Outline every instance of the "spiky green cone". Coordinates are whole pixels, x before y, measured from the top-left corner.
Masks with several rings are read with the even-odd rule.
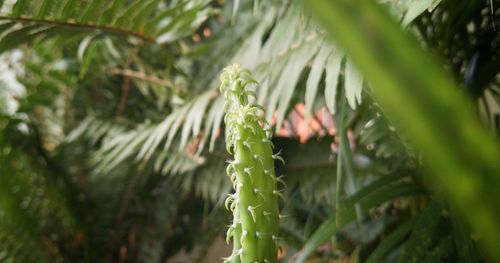
[[[227,232],[227,242],[233,237],[233,253],[224,261],[235,263],[258,263],[277,262],[277,248],[279,217],[278,199],[280,195],[277,186],[281,179],[275,177],[274,160],[282,158],[277,155],[273,155],[271,137],[272,133],[263,116],[263,108],[254,103],[255,93],[248,89],[248,84],[255,83],[249,71],[241,68],[237,64],[224,69],[220,79],[222,83],[219,90],[224,94],[225,102],[226,145],[229,153],[234,153],[234,160],[229,162],[227,169],[227,173],[232,180],[235,193],[229,196],[226,201],[226,207],[233,212],[233,221]]]

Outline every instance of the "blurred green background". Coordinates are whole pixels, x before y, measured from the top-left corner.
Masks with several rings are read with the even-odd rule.
[[[0,262],[217,262],[231,253],[224,236],[231,216],[222,203],[232,186],[225,174],[227,155],[223,138],[223,101],[217,90],[219,73],[225,66],[236,62],[250,69],[260,84],[256,89],[259,104],[263,104],[275,132],[273,142],[286,161],[286,165],[277,164],[277,173],[286,175],[285,197],[280,206],[286,217],[280,223],[281,262],[500,262],[500,145],[497,138],[500,130],[499,43],[499,3],[494,1],[424,0],[249,1],[169,0],[1,0],[0,8]]]

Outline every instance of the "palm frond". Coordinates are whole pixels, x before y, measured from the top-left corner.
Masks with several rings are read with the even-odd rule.
[[[363,79],[349,60],[345,65],[345,71],[342,63],[344,56],[340,50],[326,41],[318,26],[301,9],[297,4],[285,4],[281,6],[274,4],[266,4],[266,16],[259,18],[260,22],[241,45],[241,46],[229,60],[254,70],[257,79],[261,84],[256,91],[258,95],[258,100],[260,104],[266,105],[267,117],[270,122],[276,111],[276,129],[279,129],[292,104],[295,95],[299,89],[301,80],[307,80],[305,92],[306,106],[306,115],[309,116],[316,101],[323,74],[326,70],[326,85],[324,89],[324,97],[331,112],[334,112],[335,104],[334,100],[340,74],[344,76],[344,80],[342,84],[346,86],[346,96],[351,107],[355,108],[361,101]],[[220,118],[210,118],[201,130],[210,131],[210,127],[220,126]],[[415,9],[413,5],[404,5],[400,11],[402,15]],[[215,78],[211,83],[212,88],[218,84]],[[187,123],[188,127],[192,125],[191,121]],[[193,101],[200,100],[197,96]],[[437,4],[436,0],[431,4]],[[218,110],[222,111],[222,106]]]
[[[155,136],[155,133],[165,128],[165,124],[158,127],[152,126],[142,126],[131,130],[122,125],[92,117],[88,117],[82,123],[67,136],[65,142],[70,143],[80,139],[84,139],[88,141],[91,146],[96,147],[99,142],[98,149],[94,152],[90,158],[95,174],[108,174],[118,166],[130,160],[134,160],[140,162],[146,160],[152,163],[155,172],[162,174],[174,174],[185,173],[193,170],[204,163],[204,159],[192,153],[190,154],[185,151],[173,151],[171,150],[157,151],[156,146],[161,142],[162,138]],[[170,142],[171,143],[174,137],[177,138],[174,134]]]
[[[351,108],[355,109],[361,102],[363,79],[351,61],[343,62],[345,58],[343,52],[326,40],[319,28],[298,4],[268,4],[269,11],[230,60],[254,69],[256,77],[261,84],[256,90],[259,102],[266,105],[267,117],[269,121],[276,117],[276,129],[280,128],[294,99],[301,100],[295,97],[303,81],[305,82],[306,116],[311,115],[312,105],[316,104],[320,89],[324,85],[320,82],[325,74],[324,96],[325,104],[334,113],[336,91],[339,84],[345,85],[345,95]],[[175,138],[180,138],[179,149],[184,149],[192,139],[200,137],[197,153],[201,153],[208,142],[212,151],[215,140],[219,135],[223,112],[223,106],[216,90],[217,80],[213,79],[209,87],[204,87],[204,92],[193,97],[180,107],[174,110],[161,122],[151,125],[146,125],[126,135],[119,136],[104,145],[102,150],[96,159],[109,169],[133,156],[137,160],[149,160],[163,142],[165,151],[169,151]],[[405,14],[412,6],[405,6],[401,14]],[[384,146],[380,146],[377,150],[382,152]]]
[[[308,13],[303,11],[296,4],[284,5],[284,14],[274,9],[274,17],[272,12],[268,12],[269,18],[264,17],[259,25],[238,51],[232,61],[254,69],[257,74],[257,79],[261,84],[259,91],[259,103],[267,102],[268,121],[272,118],[275,111],[277,111],[277,129],[286,115],[291,102],[291,96],[298,87],[299,82],[302,72],[308,73],[306,89],[306,114],[308,117],[316,97],[319,81],[323,72],[327,71],[325,94],[326,104],[333,114],[335,108],[334,101],[339,75],[343,75],[347,98],[350,106],[354,109],[361,101],[361,94],[363,83],[363,79],[357,71],[353,63],[348,59],[344,66],[340,67],[344,57],[343,52],[329,42],[325,38],[319,26],[309,17]],[[405,18],[405,23],[409,23],[417,16],[428,9],[432,10],[440,1],[427,1],[423,3],[419,1],[410,1],[402,4],[398,1],[384,1],[390,8],[399,10],[398,16]]]
[[[64,35],[68,36],[72,34],[98,34],[128,36],[148,42],[161,44],[174,41],[189,34],[211,15],[216,11],[209,6],[209,1],[203,0],[176,2],[169,4],[157,0],[139,1],[110,1],[95,0],[82,2],[77,0],[62,1],[54,0],[31,1],[23,0],[17,0],[13,6],[0,6],[1,13],[0,18],[0,53],[24,43],[29,43],[39,38],[47,38]]]

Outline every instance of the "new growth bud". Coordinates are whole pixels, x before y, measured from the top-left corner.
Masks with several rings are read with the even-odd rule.
[[[225,258],[225,262],[237,263],[266,262],[277,262],[277,255],[278,249],[277,242],[279,219],[278,199],[284,196],[277,188],[278,183],[284,184],[281,178],[276,178],[274,170],[274,160],[285,161],[277,154],[273,154],[273,145],[271,141],[272,131],[264,116],[264,108],[256,103],[256,93],[250,89],[249,84],[258,84],[252,79],[250,71],[240,68],[237,64],[224,69],[221,78],[220,92],[225,96],[224,108],[226,115],[224,119],[226,126],[226,148],[229,153],[234,155],[234,161],[230,161],[226,171],[232,180],[235,191],[234,195],[229,195],[225,205],[233,213],[234,223],[230,225],[227,234],[227,240],[233,239],[233,252],[230,257]]]

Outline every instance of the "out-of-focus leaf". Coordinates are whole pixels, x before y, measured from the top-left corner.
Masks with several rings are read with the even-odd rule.
[[[403,253],[400,258],[400,262],[422,262],[425,256],[428,252],[429,246],[431,245],[432,239],[438,226],[441,215],[441,208],[436,202],[432,202],[419,214],[415,220],[414,226],[407,242],[405,243]]]
[[[423,0],[419,1],[410,1],[408,5],[407,10],[404,17],[403,24],[403,25],[407,25],[412,21],[419,15],[426,10],[432,11],[441,1],[442,0]]]
[[[410,38],[384,10],[374,2],[345,0],[331,2],[318,0],[305,2],[325,28],[353,61],[374,88],[375,96],[387,112],[396,119],[423,153],[426,167],[432,174],[429,179],[435,181],[435,186],[444,190],[452,205],[463,211],[469,221],[482,236],[482,243],[493,259],[500,260],[500,253],[497,248],[500,244],[500,226],[496,223],[500,218],[500,205],[496,200],[496,189],[500,188],[500,180],[497,175],[500,170],[500,163],[496,160],[500,150],[498,143],[478,124],[464,99],[457,88],[429,54],[423,51],[416,41]]]
[[[381,262],[383,258],[391,249],[405,238],[411,230],[413,225],[413,221],[411,221],[403,224],[387,236],[384,237],[384,238],[374,251],[372,252],[366,260],[365,263],[374,263]]]
[[[361,190],[341,203],[341,213],[338,214],[334,213],[324,221],[321,225],[308,240],[307,240],[296,261],[298,263],[303,263],[311,253],[329,239],[342,227],[356,219],[355,204],[359,204],[362,211],[366,211],[396,197],[415,195],[423,193],[422,189],[413,185],[400,185],[397,187],[387,187],[387,183],[389,183],[393,180],[398,181],[401,177],[382,177],[382,178]]]

